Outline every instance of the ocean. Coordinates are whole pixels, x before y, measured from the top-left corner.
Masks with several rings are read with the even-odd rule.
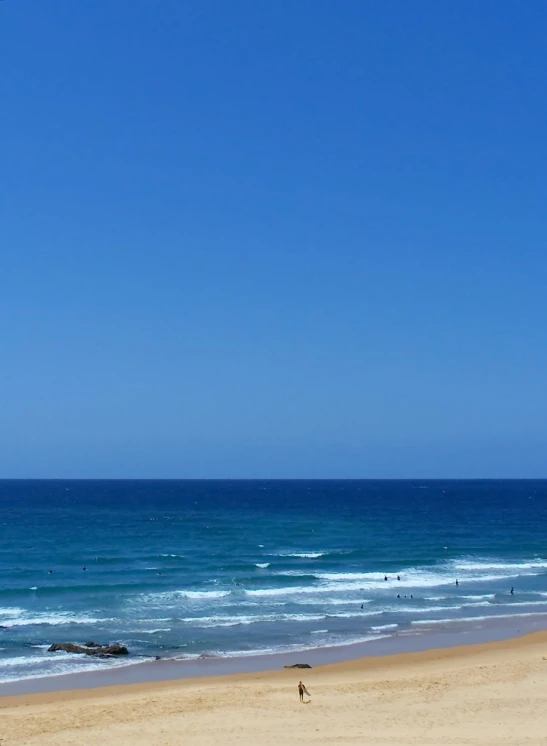
[[[423,481],[0,481],[0,683],[130,665],[156,657],[182,659],[248,656],[338,646],[405,635],[424,635],[459,624],[478,628],[500,619],[532,618],[547,621],[547,481]],[[121,660],[102,660],[46,650],[53,642],[88,642],[126,644],[132,655]]]

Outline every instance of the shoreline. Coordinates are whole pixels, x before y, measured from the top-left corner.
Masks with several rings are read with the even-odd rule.
[[[547,619],[545,615],[535,615],[528,617],[493,618],[473,626],[456,619],[434,630],[412,631],[406,630],[397,634],[380,636],[376,639],[332,647],[314,648],[299,651],[247,656],[207,657],[196,659],[169,658],[141,661],[130,660],[112,668],[23,679],[0,683],[0,706],[7,698],[51,695],[56,696],[64,693],[109,690],[113,688],[169,684],[208,679],[227,680],[232,677],[273,674],[291,670],[283,668],[298,663],[308,663],[312,669],[304,669],[304,673],[327,666],[363,664],[371,660],[380,661],[406,655],[427,655],[434,652],[451,651],[503,643],[509,644],[532,635],[547,634]]]
[[[547,724],[544,694],[547,683],[547,629],[509,640],[374,657],[318,666],[310,670],[282,670],[185,679],[6,697],[0,699],[2,722],[2,743],[8,746],[105,746],[219,746],[275,746],[302,739],[311,746],[359,744],[370,746],[431,746],[465,744],[476,746],[519,746],[544,743]],[[312,694],[300,704],[296,690],[300,678]]]

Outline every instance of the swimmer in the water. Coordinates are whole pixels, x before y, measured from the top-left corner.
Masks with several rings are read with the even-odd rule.
[[[387,581],[388,579],[387,575],[384,576],[384,581]]]

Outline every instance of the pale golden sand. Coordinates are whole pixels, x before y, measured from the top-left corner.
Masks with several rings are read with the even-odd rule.
[[[67,745],[104,746],[135,746],[214,745],[267,746],[291,744],[362,744],[458,746],[463,744],[547,746],[547,659],[547,633],[541,632],[508,642],[350,662],[304,671],[284,671],[59,693],[0,698],[0,746],[63,746]],[[299,704],[296,686],[301,677],[312,694],[311,704]]]

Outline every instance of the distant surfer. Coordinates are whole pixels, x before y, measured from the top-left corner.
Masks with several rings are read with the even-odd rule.
[[[400,581],[401,580],[400,575],[397,575],[397,581]]]
[[[303,697],[305,693],[308,697],[312,697],[308,691],[302,681],[299,681],[298,688],[299,698],[301,703],[303,703]]]
[[[457,586],[459,586],[459,581],[460,580],[456,579],[455,584]]]
[[[510,594],[513,595],[514,595],[514,587],[511,587]]]
[[[83,571],[87,571],[87,567],[84,566],[82,569]]]
[[[50,568],[48,571],[48,575],[49,573],[50,575],[54,573],[53,572]]]
[[[388,579],[387,575],[384,576],[384,581],[387,581]]]
[[[360,607],[362,611],[363,608],[364,610],[364,604],[362,603]]]

